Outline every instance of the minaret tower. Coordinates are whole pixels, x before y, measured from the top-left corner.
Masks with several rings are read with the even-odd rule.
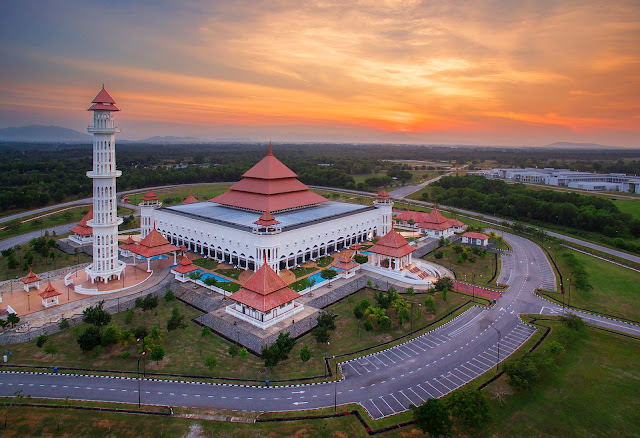
[[[381,220],[379,234],[380,236],[384,236],[391,230],[392,226],[392,208],[394,203],[391,197],[384,188],[377,196],[373,203],[375,207],[381,211]]]
[[[143,239],[152,231],[153,227],[153,211],[163,206],[159,199],[157,195],[150,189],[144,196],[141,200],[142,202],[138,204],[141,208],[141,233],[140,237]]]
[[[93,124],[88,127],[88,132],[93,134],[93,167],[91,171],[87,172],[87,176],[93,180],[93,219],[87,223],[93,230],[93,262],[84,270],[93,283],[97,279],[107,282],[111,279],[120,278],[125,269],[126,264],[118,259],[118,225],[122,223],[122,219],[117,217],[116,184],[116,178],[121,175],[121,171],[116,170],[115,149],[115,134],[120,132],[114,124],[113,112],[120,110],[116,107],[115,101],[103,87],[92,101],[92,104],[88,110],[93,112]]]

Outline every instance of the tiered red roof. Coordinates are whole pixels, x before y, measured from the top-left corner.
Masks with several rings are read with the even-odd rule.
[[[95,97],[92,101],[92,104],[90,108],[87,109],[90,111],[100,110],[113,111],[119,111],[119,108],[115,105],[115,101],[106,90],[103,86],[99,93]]]
[[[232,294],[229,298],[264,313],[302,296],[288,288],[286,284],[269,265],[265,263],[247,281],[240,290]]]
[[[184,258],[180,260],[179,264],[173,268],[171,269],[174,271],[184,274],[198,270],[200,268],[192,263],[187,257],[184,257]]]
[[[50,298],[61,295],[61,293],[55,289],[51,283],[49,279],[49,283],[46,289],[42,292],[39,295],[44,299]]]
[[[414,211],[405,211],[397,217],[406,222],[412,220],[416,223],[418,228],[424,228],[443,231],[449,228],[462,226],[465,224],[455,219],[450,219],[446,218],[437,210],[437,206],[435,204],[433,209],[430,213],[426,213]]]
[[[148,258],[180,250],[177,247],[168,242],[166,238],[159,232],[155,228],[138,244],[132,246],[129,250],[134,253],[143,257]]]
[[[128,236],[127,239],[120,243],[119,248],[123,250],[132,250],[130,249],[138,243],[130,236]]]
[[[280,222],[267,210],[262,214],[258,220],[253,223],[255,224],[266,227],[273,226],[279,224]]]
[[[86,236],[92,234],[92,227],[88,226],[87,223],[88,221],[93,219],[93,206],[91,205],[89,210],[87,214],[70,230],[71,232],[81,236]]]
[[[242,180],[230,187],[228,191],[210,200],[223,205],[255,211],[264,212],[268,211],[275,212],[319,204],[327,201],[327,199],[310,191],[308,187],[297,179],[297,175],[275,157],[272,152],[270,143],[268,155],[242,175]]]
[[[28,284],[36,282],[42,281],[42,278],[33,273],[31,265],[30,268],[29,273],[25,277],[21,279],[21,282],[23,282],[23,284]]]
[[[358,243],[356,243],[352,245],[351,244],[350,249],[358,251],[356,250],[358,250],[362,249],[362,245]]]
[[[359,264],[353,260],[351,256],[343,255],[344,256],[340,257],[338,261],[333,265],[334,267],[348,271],[358,266]]]
[[[391,199],[391,196],[387,193],[385,188],[383,188],[383,189],[379,194],[378,192],[377,198],[380,199]]]
[[[192,195],[192,191],[190,191],[190,195],[180,204],[188,204],[200,202],[199,200]]]
[[[487,240],[489,239],[489,236],[482,233],[474,232],[467,232],[463,234],[462,233],[462,237],[472,238],[474,239]]]
[[[416,250],[415,248],[409,245],[406,239],[392,228],[385,236],[381,237],[375,245],[369,249],[370,252],[387,256],[400,258]]]
[[[142,198],[141,200],[144,201],[158,201],[159,199],[157,195],[151,190],[149,190]]]

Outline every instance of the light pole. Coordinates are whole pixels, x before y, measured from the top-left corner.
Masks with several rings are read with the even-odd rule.
[[[472,290],[473,302],[475,305],[475,272],[473,272],[472,275]]]
[[[334,395],[334,412],[337,411],[337,393],[338,373],[338,364],[334,354],[333,358],[335,362],[335,376]]]
[[[569,289],[568,300],[568,304],[569,310],[571,306],[570,305],[571,288],[571,278],[567,279],[569,280]]]
[[[499,360],[500,356],[499,355],[499,351],[501,335],[500,331],[495,327],[493,326],[489,326],[492,328],[498,333],[497,355],[496,368],[496,372],[498,372],[499,366]]]
[[[138,394],[138,401],[139,409],[141,406],[141,389],[140,374],[139,370],[140,366],[140,360],[144,357],[145,353],[143,350],[142,355],[142,356],[138,358],[137,365]]]

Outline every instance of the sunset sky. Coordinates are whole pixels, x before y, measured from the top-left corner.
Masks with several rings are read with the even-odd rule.
[[[122,138],[138,139],[156,135],[194,136],[202,138],[289,141],[358,141],[457,144],[540,145],[558,141],[591,142],[640,148],[640,1],[428,1],[238,1],[181,2],[165,1],[62,1],[3,1],[0,5],[0,127],[34,124],[59,125],[85,132],[90,116],[85,110],[103,82],[122,110],[117,116]]]

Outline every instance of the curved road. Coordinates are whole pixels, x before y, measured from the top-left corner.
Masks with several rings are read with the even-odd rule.
[[[262,387],[184,382],[128,378],[0,372],[0,396],[10,396],[20,389],[24,395],[35,397],[66,398],[135,403],[140,395],[144,404],[215,408],[248,411],[285,411],[329,407],[334,404],[334,397],[338,404],[359,403],[376,419],[406,410],[411,404],[418,405],[428,398],[443,396],[479,376],[514,352],[537,330],[523,323],[518,315],[522,313],[539,313],[557,315],[563,311],[560,307],[533,294],[534,289],[540,287],[555,288],[555,278],[549,262],[540,248],[526,239],[506,233],[505,238],[513,248],[513,255],[503,255],[503,269],[500,279],[510,286],[492,309],[473,307],[445,325],[400,345],[340,364],[344,379],[338,382],[266,388]],[[640,336],[640,326],[620,322],[592,315],[577,313],[590,323]],[[498,348],[498,331],[500,335],[500,343]]]

